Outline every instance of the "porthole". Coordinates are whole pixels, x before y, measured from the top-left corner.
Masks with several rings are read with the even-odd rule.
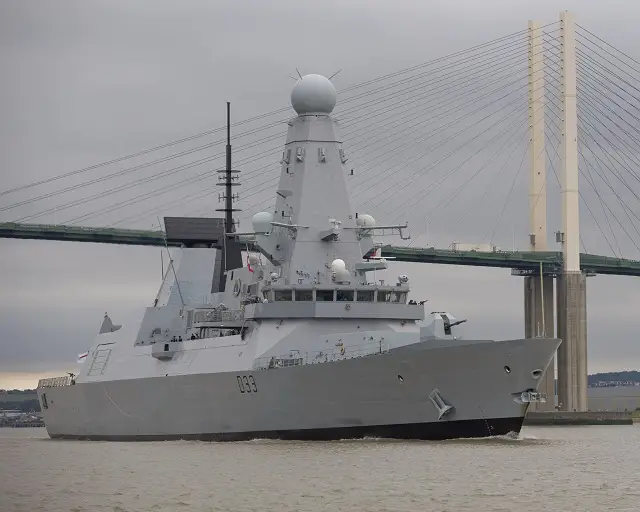
[[[504,371],[508,374],[512,373],[511,372],[511,368],[507,365],[504,366]]]
[[[537,380],[538,378],[539,380],[543,373],[543,370],[540,369],[536,369],[531,372],[532,377]]]

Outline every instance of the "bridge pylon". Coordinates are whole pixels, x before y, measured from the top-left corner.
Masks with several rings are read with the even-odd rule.
[[[563,254],[563,273],[558,277],[557,288],[557,312],[558,336],[563,340],[558,350],[558,399],[559,409],[565,411],[588,411],[587,384],[587,321],[586,298],[586,276],[581,272],[579,246],[580,242],[579,223],[578,158],[576,84],[576,53],[575,22],[572,14],[565,11],[560,14],[560,40],[562,83],[562,136],[561,143],[562,185],[561,189],[563,230],[557,234],[557,240],[562,244]]]
[[[545,115],[543,41],[541,24],[529,20],[529,47],[528,111],[530,135],[529,157],[530,165],[529,213],[530,231],[529,239],[531,251],[547,251],[547,237],[546,162],[544,120]],[[544,274],[541,267],[539,276],[524,277],[524,303],[525,337],[554,337],[553,295],[554,289],[553,275]],[[538,384],[538,391],[547,395],[547,403],[532,403],[531,411],[549,411],[555,409],[554,391],[555,369],[555,356]]]

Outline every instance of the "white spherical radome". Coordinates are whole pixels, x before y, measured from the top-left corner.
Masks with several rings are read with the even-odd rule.
[[[333,271],[335,271],[339,269],[345,269],[346,267],[344,260],[340,259],[336,259],[331,263],[331,267]]]
[[[271,231],[271,223],[273,220],[273,216],[270,212],[266,212],[262,211],[255,214],[252,218],[252,225],[255,232],[260,233],[267,233]]]
[[[362,227],[371,228],[375,226],[376,222],[373,216],[372,216],[368,214],[362,214],[358,216],[357,221],[357,225],[361,226]]]
[[[342,283],[349,282],[351,276],[349,271],[345,268],[338,268],[333,271],[334,277],[334,281],[340,283]]]
[[[335,106],[337,99],[337,93],[335,88],[329,79],[321,75],[313,74],[303,76],[295,85],[291,93],[291,103],[293,108],[299,115],[310,114],[330,114]]]

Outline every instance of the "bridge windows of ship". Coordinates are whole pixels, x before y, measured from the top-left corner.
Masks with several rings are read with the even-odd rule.
[[[289,289],[285,289],[283,290],[275,290],[274,297],[275,297],[275,301],[292,301],[293,299],[293,290]]]
[[[390,303],[407,304],[407,292],[403,290],[385,289],[365,289],[331,288],[302,289],[296,288],[284,288],[275,290],[271,289],[263,290],[263,297],[266,302],[344,302]]]
[[[316,300],[317,302],[326,301],[334,301],[335,290],[333,289],[320,289],[316,290]]]
[[[378,291],[378,302],[397,303],[406,303],[406,292],[386,291]]]
[[[339,301],[350,301],[350,302],[354,301],[354,290],[343,290],[341,289],[336,291],[336,300]]]
[[[313,301],[313,290],[309,289],[296,289],[295,292],[295,300],[298,302],[308,302]]]
[[[357,302],[374,302],[375,295],[375,291],[373,290],[357,290],[356,294],[356,298]]]

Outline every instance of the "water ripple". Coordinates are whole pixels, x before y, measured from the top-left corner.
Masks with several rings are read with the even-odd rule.
[[[343,511],[536,511],[639,511],[640,497],[637,486],[640,458],[635,454],[640,443],[640,426],[596,426],[579,428],[547,427],[526,428],[520,436],[454,440],[441,442],[372,439],[311,443],[295,441],[258,440],[233,443],[211,443],[195,441],[121,443],[48,440],[44,429],[0,429],[0,512],[95,512],[148,512],[251,511],[255,510],[302,511],[338,510]]]

